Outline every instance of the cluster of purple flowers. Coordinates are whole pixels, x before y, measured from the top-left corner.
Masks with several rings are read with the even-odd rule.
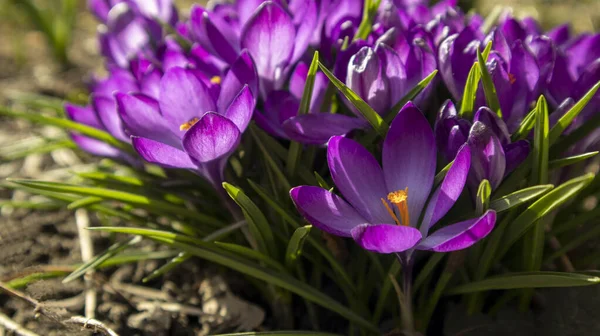
[[[488,33],[484,31],[484,21],[480,16],[463,14],[456,6],[456,0],[443,0],[430,7],[427,0],[382,0],[364,36],[358,35],[364,22],[365,0],[241,0],[211,4],[210,9],[195,5],[186,15],[179,15],[171,0],[89,0],[89,7],[102,23],[99,33],[100,49],[106,60],[107,77],[93,82],[89,107],[66,106],[70,119],[107,131],[120,140],[131,143],[141,158],[164,167],[194,170],[220,189],[225,164],[240,142],[241,137],[251,120],[274,137],[310,145],[326,145],[329,170],[342,198],[328,190],[308,185],[291,189],[291,196],[300,213],[312,224],[335,235],[352,237],[365,249],[387,254],[417,249],[447,252],[468,247],[487,235],[494,227],[496,214],[492,209],[472,219],[449,225],[429,234],[429,229],[449,212],[467,184],[475,189],[484,178],[496,189],[507,175],[527,157],[531,149],[528,140],[511,142],[511,137],[541,93],[548,97],[555,119],[600,80],[600,35],[572,35],[566,25],[544,33],[534,20],[505,17]],[[308,114],[298,114],[313,52],[319,51],[320,61],[383,118],[419,82],[437,69],[440,75],[397,113],[382,144],[382,166],[372,154],[350,137],[357,131],[368,129],[368,122],[359,111],[342,96],[332,97],[325,74],[316,73]],[[461,118],[455,107],[461,100],[470,69],[477,60],[477,52],[491,40],[494,44],[486,63],[498,96],[502,117],[488,108],[481,84],[476,96],[473,120]],[[85,151],[138,164],[139,159],[96,140],[75,134],[72,139]],[[586,123],[600,108],[600,95],[596,95],[570,128]],[[439,186],[433,185],[439,151],[446,162],[455,161]],[[428,110],[437,116],[434,127],[427,120]],[[441,105],[439,98],[449,94],[449,99]]]

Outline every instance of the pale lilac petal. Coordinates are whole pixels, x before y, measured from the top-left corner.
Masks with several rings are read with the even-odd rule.
[[[387,201],[387,196],[389,191],[386,187],[381,167],[370,152],[367,151],[364,147],[353,140],[339,136],[335,136],[329,141],[327,154],[328,164],[334,183],[348,202],[365,218],[372,223],[385,223],[393,220],[382,203],[382,198]]]
[[[481,107],[475,114],[473,120],[474,122],[479,121],[481,122],[491,129],[492,132],[498,137],[502,144],[506,144],[510,142],[510,134],[506,125],[504,121],[497,114],[492,111],[487,107]]]
[[[250,89],[246,84],[239,93],[233,100],[223,115],[233,122],[237,126],[241,132],[243,132],[252,118],[256,103],[256,101],[252,94]]]
[[[420,227],[422,234],[426,235],[430,228],[438,222],[452,207],[458,199],[464,188],[470,168],[471,158],[471,152],[468,146],[464,145],[459,151],[451,167],[448,171],[442,183],[434,193],[430,200],[426,210]]]
[[[196,169],[197,167],[186,153],[176,148],[160,142],[145,138],[132,136],[131,140],[134,148],[143,159],[151,163],[153,163],[163,167],[171,168],[192,169]]]
[[[391,105],[390,100],[390,95],[389,84],[387,80],[384,76],[381,62],[378,56],[372,48],[368,47],[362,47],[350,60],[348,64],[348,70],[346,80],[347,86],[356,93],[372,107],[377,112],[382,115],[387,112]],[[361,114],[355,108],[351,107],[352,111],[361,117]]]
[[[127,142],[129,141],[129,137],[124,134],[122,122],[119,117],[115,100],[109,97],[100,96],[92,94],[90,99],[98,118],[106,130],[117,139]]]
[[[198,5],[194,5],[191,10],[190,15],[190,24],[193,34],[202,46],[204,48],[219,57],[227,63],[232,63],[236,58],[239,51],[239,43],[236,32],[232,29],[231,25],[224,20],[216,13],[208,11]]]
[[[496,211],[489,210],[479,218],[472,219],[447,226],[435,232],[423,240],[416,248],[420,250],[428,250],[438,252],[449,252],[464,249],[471,246],[488,235],[494,227],[496,220]]]
[[[411,220],[411,226],[415,226],[433,185],[436,163],[436,145],[433,132],[426,118],[413,103],[408,102],[400,111],[392,123],[384,141],[382,156],[383,170],[388,191],[403,190],[408,187],[408,198],[407,202]]]
[[[239,143],[240,139],[240,131],[236,125],[230,120],[225,117],[218,114],[209,112],[207,113],[187,131],[183,139],[183,146],[187,154],[196,162],[203,163],[212,161],[226,157],[234,151]]]
[[[391,48],[383,44],[378,44],[375,50],[379,57],[382,63],[383,70],[389,82],[390,100],[391,107],[395,104],[412,88],[407,81],[407,70],[400,56]]]
[[[71,133],[71,137],[74,143],[76,143],[78,147],[87,152],[94,155],[105,157],[113,158],[117,158],[121,156],[122,152],[118,149],[102,141],[75,133]]]
[[[221,84],[221,90],[217,102],[217,111],[223,113],[246,84],[250,89],[253,97],[258,98],[258,75],[253,61],[247,50],[243,50],[237,59],[231,66],[227,73],[224,77]]]
[[[266,2],[261,4],[252,17],[248,20],[242,32],[241,39],[241,47],[248,50],[255,62],[258,73],[262,80],[264,85],[261,86],[261,91],[264,96],[273,89],[276,81],[279,81],[282,74],[283,68],[287,66],[293,53],[296,30],[290,16],[282,7],[275,3],[271,2]]]
[[[396,253],[405,251],[412,248],[421,240],[422,236],[419,230],[408,226],[388,224],[377,224],[373,225],[365,224],[357,227],[352,230],[352,236],[359,246],[367,250],[379,253]]]
[[[160,83],[160,93],[159,102],[161,111],[165,119],[171,127],[176,128],[183,124],[188,122],[194,118],[200,117],[205,113],[209,111],[215,111],[216,107],[208,89],[194,74],[192,70],[176,67],[166,72]]]
[[[294,16],[293,21],[297,29],[295,40],[294,49],[290,63],[294,63],[302,57],[307,49],[317,24],[318,15],[317,10],[318,2],[313,0],[296,0],[289,3],[289,8]]]
[[[366,122],[360,119],[339,114],[318,113],[306,114],[293,117],[283,123],[283,127],[289,137],[294,140],[306,144],[313,144],[317,145],[326,143],[332,136],[341,135],[345,135],[353,130],[367,126]]]
[[[250,19],[257,9],[265,0],[239,0],[235,1],[235,10],[239,16],[240,23],[244,26],[249,19]],[[271,0],[277,3],[280,3],[280,0]]]
[[[335,235],[346,237],[350,237],[352,229],[367,222],[361,215],[344,200],[336,195],[322,188],[314,186],[300,186],[291,189],[290,195],[299,212],[312,224],[322,230]]]
[[[96,114],[91,106],[79,106],[68,103],[65,103],[65,112],[68,118],[76,122],[93,127],[99,129],[104,130],[103,126],[99,120]]]
[[[181,149],[181,135],[179,135],[169,128],[164,119],[160,114],[157,102],[146,96],[140,95],[130,95],[118,92],[115,96],[117,103],[119,115],[129,135],[143,137],[164,143],[176,148]]]

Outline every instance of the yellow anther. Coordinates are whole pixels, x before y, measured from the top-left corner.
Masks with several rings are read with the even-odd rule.
[[[400,221],[395,214],[386,201],[382,197],[381,200],[384,206],[390,215],[394,220],[397,223],[395,224],[401,225],[401,223]]]
[[[193,125],[199,121],[199,118],[195,117],[189,121],[180,125],[179,129],[181,130],[179,131],[186,131],[190,129]]]
[[[221,84],[221,80],[222,81],[220,76],[213,76],[210,80],[211,83],[214,84]]]
[[[408,186],[406,189],[402,190],[395,191],[388,194],[388,200],[398,208],[401,220],[402,225],[409,226],[410,224],[410,219],[409,212],[407,204],[408,192]]]
[[[508,76],[510,84],[514,84],[516,82],[516,78],[514,74],[510,73],[508,73]]]

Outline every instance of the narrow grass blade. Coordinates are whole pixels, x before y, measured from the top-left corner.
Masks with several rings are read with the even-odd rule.
[[[535,108],[527,114],[521,122],[518,129],[513,133],[511,137],[511,141],[514,142],[521,140],[526,139],[529,134],[533,128],[535,124],[537,112]]]
[[[223,187],[229,195],[242,210],[243,213],[253,237],[255,238],[262,253],[268,256],[274,257],[278,255],[278,251],[271,227],[263,213],[256,205],[241,189],[223,181]]]
[[[594,152],[590,152],[582,154],[567,157],[550,161],[548,164],[549,170],[557,169],[578,163],[586,160],[597,155],[599,152],[595,150]]]
[[[285,264],[289,271],[295,269],[297,260],[301,256],[302,252],[303,246],[310,232],[312,225],[307,225],[296,229],[293,234],[289,241],[286,252],[285,259]]]
[[[91,205],[101,203],[104,199],[100,197],[93,196],[89,196],[87,197],[81,198],[67,205],[67,209],[71,210],[75,210],[75,209],[88,207]]]
[[[389,126],[381,117],[378,113],[371,108],[359,95],[354,92],[338,79],[334,76],[332,72],[328,70],[326,66],[319,62],[319,66],[321,70],[329,79],[340,92],[343,95],[350,101],[370,124],[379,135],[383,136],[387,133]]]
[[[265,255],[258,251],[253,250],[245,246],[230,243],[218,242],[214,242],[215,245],[227,251],[231,252],[241,258],[250,259],[254,260],[277,271],[285,273],[287,272],[283,265],[277,261]]]
[[[531,205],[512,222],[508,229],[500,251],[496,256],[496,260],[499,260],[513,245],[521,237],[531,228],[535,221],[552,211],[555,210],[588,185],[593,180],[594,175],[590,173],[567,181],[546,194]]]
[[[490,208],[494,210],[498,213],[505,211],[514,207],[533,200],[539,197],[555,187],[551,184],[547,184],[545,185],[539,185],[530,187],[523,189],[517,191],[494,200],[490,204]]]
[[[480,69],[482,82],[488,107],[493,111],[498,114],[498,116],[502,117],[502,114],[498,97],[496,89],[486,65],[486,61],[482,53],[478,50],[477,52],[478,62]]]
[[[185,251],[193,255],[230,268],[239,272],[266,282],[290,291],[331,311],[335,312],[371,332],[378,333],[378,328],[353,311],[342,304],[305,283],[298,280],[286,274],[279,273],[235,256],[226,253],[221,249],[217,248],[215,244],[205,243],[193,238],[162,231],[154,230],[116,227],[99,227],[93,229],[101,231],[141,235],[156,241]]]
[[[96,268],[99,265],[113,256],[118,254],[128,248],[140,242],[142,238],[138,236],[130,239],[126,241],[117,243],[112,245],[104,252],[95,256],[95,257],[79,267],[65,278],[64,278],[62,282],[65,283],[72,281],[85,274],[88,270]]]
[[[381,0],[364,0],[363,16],[353,39],[353,41],[360,40],[366,40],[371,32],[373,27],[375,17],[376,17]]]
[[[482,215],[488,208],[489,206],[491,191],[491,186],[488,180],[484,179],[481,182],[478,188],[476,200],[476,211],[478,216]]]
[[[600,82],[598,82],[567,112],[559,120],[556,125],[552,128],[550,132],[549,139],[550,145],[554,144],[556,141],[564,131],[573,121],[585,107],[593,97],[596,93],[600,87]]]
[[[426,77],[422,80],[414,87],[399,101],[394,105],[386,115],[385,120],[388,124],[392,122],[401,109],[407,102],[412,100],[416,97],[428,86],[438,73],[438,70],[436,69]]]
[[[54,126],[76,132],[89,137],[99,140],[122,150],[133,153],[133,149],[130,145],[115,138],[107,132],[85,125],[66,119],[54,117],[46,116],[39,114],[15,111],[0,106],[0,115],[4,115],[17,118],[24,119],[37,123]]]
[[[481,75],[479,64],[476,61],[472,66],[468,75],[464,90],[459,113],[459,116],[466,119],[472,119],[473,113],[475,103],[476,95]]]
[[[548,272],[541,271],[537,272],[530,272],[512,273],[486,279],[455,287],[445,293],[448,295],[453,295],[494,290],[500,290],[530,288],[567,287],[584,286],[600,284],[600,277],[578,273],[556,272]]]

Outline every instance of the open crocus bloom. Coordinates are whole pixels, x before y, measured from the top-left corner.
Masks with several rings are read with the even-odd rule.
[[[344,198],[322,188],[313,186],[298,186],[289,192],[300,213],[310,222],[324,231],[340,236],[353,238],[364,249],[381,253],[394,253],[414,249],[446,252],[467,248],[486,236],[495,225],[496,213],[490,209],[480,217],[447,226],[428,235],[430,228],[444,216],[454,204],[463,190],[469,170],[471,157],[469,145],[465,145],[459,151],[452,166],[440,186],[430,195],[434,179],[436,163],[436,146],[433,132],[425,117],[410,101],[394,120],[384,141],[382,157],[383,169],[370,152],[355,141],[339,136],[332,137],[328,145],[328,163],[333,180]]]
[[[177,67],[169,69],[160,80],[160,93],[157,100],[142,94],[131,94],[117,93],[116,97],[119,113],[126,131],[132,138],[132,145],[142,158],[149,162],[168,168],[190,169],[205,177],[218,189],[223,179],[223,170],[228,158],[236,149],[242,134],[251,120],[256,102],[252,87],[256,90],[256,74],[252,61],[244,51],[223,79],[218,94],[213,93],[196,75],[196,70]]]

